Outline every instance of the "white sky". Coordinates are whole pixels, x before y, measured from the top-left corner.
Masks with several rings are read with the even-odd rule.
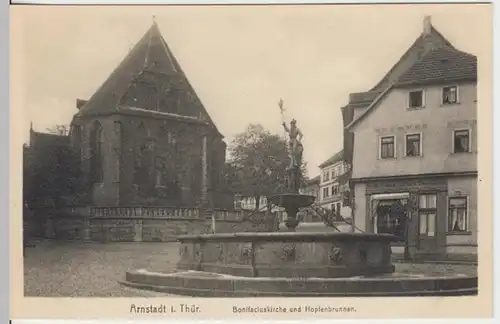
[[[458,48],[474,54],[481,42],[490,41],[480,37],[491,25],[490,9],[485,5],[401,5],[239,6],[87,7],[23,7],[13,8],[23,21],[22,32],[15,35],[24,38],[23,62],[24,68],[24,119],[22,125],[24,140],[28,140],[29,122],[33,121],[35,129],[41,131],[55,124],[68,124],[76,111],[75,98],[88,99],[150,26],[154,15],[166,40],[220,131],[225,135],[228,144],[234,135],[244,130],[248,123],[259,123],[275,133],[282,134],[281,118],[277,104],[280,97],[285,98],[286,120],[295,118],[304,135],[305,157],[310,177],[318,174],[317,165],[342,148],[342,124],[340,107],[347,103],[349,93],[369,90],[393,65],[420,34],[423,16],[431,15],[434,26]]]

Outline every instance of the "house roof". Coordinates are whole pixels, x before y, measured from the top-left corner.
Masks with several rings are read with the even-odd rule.
[[[310,179],[309,178],[306,182],[306,185],[312,185],[320,182],[320,175],[318,175],[314,177]]]
[[[473,55],[451,48],[437,48],[429,52],[418,62],[414,65],[398,79],[395,86],[411,85],[434,82],[472,80],[477,80],[477,57]]]
[[[172,113],[199,118],[215,128],[214,124],[184,73],[180,65],[162,36],[157,22],[153,22],[152,26],[134,46],[122,61],[97,90],[86,102],[82,100],[78,101],[79,108],[78,116],[99,115],[114,113],[118,113],[118,106],[129,106],[154,111],[159,109],[167,113]]]
[[[366,117],[377,107],[379,102],[395,87],[417,84],[425,84],[442,81],[455,81],[460,80],[475,79],[477,74],[476,70],[477,62],[476,57],[472,55],[458,50],[435,29],[430,23],[429,17],[424,18],[424,32],[421,34],[410,48],[378,85],[370,91],[373,91],[385,83],[386,87],[357,118],[344,127],[348,131],[355,125]],[[391,72],[409,55],[415,55],[414,63],[404,69],[400,68],[401,74]],[[425,24],[429,25],[427,32]],[[388,76],[393,73],[392,79]]]
[[[320,168],[324,168],[325,167],[341,161],[343,160],[343,150],[341,150],[333,155],[328,159],[319,165]]]
[[[367,92],[380,92],[384,90],[398,79],[401,74],[404,73],[407,68],[407,63],[416,60],[424,54],[428,49],[443,47],[449,47],[453,48],[453,45],[431,24],[430,17],[424,17],[424,29],[422,32],[400,58],[376,85]],[[426,31],[426,24],[429,24],[428,31]]]

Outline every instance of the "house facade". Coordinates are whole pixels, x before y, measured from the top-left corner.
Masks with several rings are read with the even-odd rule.
[[[353,115],[353,120],[345,127],[354,139],[352,147],[352,177],[350,181],[353,189],[354,225],[366,232],[389,233],[398,236],[412,256],[449,256],[459,254],[477,256],[477,60],[475,56],[456,49],[447,41],[432,44],[421,52],[419,58],[412,63],[364,108]],[[421,38],[436,36],[437,32],[426,17]],[[395,252],[402,252],[404,246],[394,247]]]
[[[343,158],[343,150],[335,154],[319,166],[320,170],[320,177],[319,194],[317,202],[321,208],[335,211],[340,216],[345,219],[351,217],[351,209],[349,206],[345,206],[344,201],[345,193],[349,191],[349,187],[345,181],[343,181],[343,177],[348,173],[349,169]]]

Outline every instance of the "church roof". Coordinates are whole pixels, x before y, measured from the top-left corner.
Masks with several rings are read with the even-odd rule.
[[[152,25],[121,62],[91,97],[86,101],[80,100],[79,116],[92,115],[100,115],[120,112],[120,106],[125,106],[197,118],[206,122],[215,128],[213,123],[168,45],[161,34],[158,24],[154,21]]]

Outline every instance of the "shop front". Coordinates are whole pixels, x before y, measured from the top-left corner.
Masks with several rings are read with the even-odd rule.
[[[393,249],[394,252],[408,254],[413,257],[417,254],[431,254],[436,255],[446,253],[447,205],[447,179],[395,179],[391,180],[370,181],[365,183],[366,215],[365,223],[368,231],[395,235],[400,239]]]

